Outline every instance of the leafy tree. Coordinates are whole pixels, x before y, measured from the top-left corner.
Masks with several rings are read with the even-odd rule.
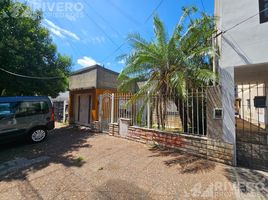
[[[23,78],[9,74],[3,71],[0,71],[0,95],[47,95],[55,97],[58,93],[66,90],[68,85],[68,76],[70,71],[71,61],[69,57],[57,53],[57,49],[55,44],[53,44],[48,30],[41,25],[42,19],[42,13],[39,11],[32,11],[26,4],[15,2],[12,0],[1,0],[0,5],[0,68],[13,73],[37,77],[59,77],[57,78],[48,80]]]
[[[200,18],[192,18],[197,11],[196,7],[184,8],[184,12],[172,35],[169,38],[163,22],[156,15],[154,18],[154,25],[155,39],[151,41],[147,41],[138,34],[129,34],[129,39],[132,50],[130,54],[120,56],[119,59],[125,59],[126,66],[119,77],[120,84],[118,88],[122,91],[126,90],[138,81],[144,81],[144,84],[141,88],[134,96],[132,102],[141,97],[147,96],[148,90],[153,95],[157,97],[154,103],[158,120],[158,128],[165,128],[166,110],[168,98],[169,95],[174,95],[179,99],[183,100],[189,88],[196,88],[216,80],[216,76],[212,69],[212,65],[213,55],[215,51],[212,44],[212,36],[214,32],[214,22],[213,18],[203,13]],[[145,102],[149,99],[146,97]]]

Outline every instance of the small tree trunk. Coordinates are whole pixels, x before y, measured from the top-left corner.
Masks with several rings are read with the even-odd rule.
[[[163,128],[164,130],[166,126],[164,125],[166,125],[167,113],[167,100],[166,96],[164,96],[163,103]]]
[[[164,128],[164,124],[163,120],[164,122],[163,117],[164,117],[163,114],[163,105],[161,96],[159,97],[160,99],[160,110],[159,108],[160,112],[160,120],[162,130]]]
[[[157,96],[156,101],[156,108],[157,122],[157,126],[159,130],[160,128],[160,121],[159,108],[159,100]]]

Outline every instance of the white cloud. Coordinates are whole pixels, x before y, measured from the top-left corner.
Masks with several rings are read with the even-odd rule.
[[[55,35],[61,38],[65,38],[65,36],[59,31],[53,28],[49,28],[50,32]]]
[[[83,43],[88,44],[88,43],[91,44],[101,44],[105,43],[105,38],[102,36],[91,36],[87,35],[85,39],[84,38]]]
[[[80,39],[76,34],[68,30],[62,28],[58,26],[51,21],[47,19],[44,19],[45,24],[47,28],[51,31],[51,33],[57,36],[62,38],[69,37],[79,41]]]
[[[77,63],[84,67],[86,67],[98,64],[94,59],[90,58],[91,57],[84,56],[84,57],[77,60]]]
[[[120,64],[124,65],[125,63],[125,61],[123,60],[121,60],[117,63]]]
[[[93,42],[98,43],[102,43],[106,40],[105,39],[102,35],[101,37],[93,37],[92,40]]]

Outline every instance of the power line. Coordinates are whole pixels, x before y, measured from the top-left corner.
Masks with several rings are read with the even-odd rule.
[[[206,8],[205,8],[203,0],[201,0],[202,8],[203,6],[203,11],[206,12]]]
[[[121,33],[120,33],[112,26],[110,22],[103,17],[94,7],[89,4],[90,3],[85,0],[84,2],[88,5],[87,6],[91,8],[104,22],[117,34],[121,36],[122,36]]]
[[[115,9],[119,11],[119,13],[125,17],[130,21],[136,24],[136,25],[140,25],[140,23],[134,18],[127,13],[121,8],[110,0],[108,0],[108,1]]]
[[[101,61],[101,63],[107,60],[117,52],[120,50],[121,50],[121,49],[127,42],[126,40],[125,42],[118,46],[111,54]]]
[[[161,0],[159,3],[152,12],[146,19],[145,23],[147,23],[150,19],[160,7],[164,1],[165,0]]]
[[[214,38],[216,38],[223,34],[224,34],[229,31],[237,27],[251,19],[259,15],[267,10],[268,10],[268,8],[266,8],[261,11],[245,19],[238,23],[227,29],[222,31],[215,36]]]
[[[165,0],[161,0],[158,5],[157,5],[146,19],[147,20],[143,23],[146,24],[154,14],[160,7],[164,1]],[[106,57],[108,58],[103,59],[102,63],[103,62],[109,58],[113,55],[120,50],[121,50],[121,48],[129,41],[127,40],[126,40],[118,46],[109,56]]]
[[[87,12],[85,12],[85,13],[88,18],[94,25],[98,27],[101,32],[109,39],[107,40],[111,40],[109,41],[116,46],[117,46],[117,43],[108,35],[110,34],[107,34],[105,30],[100,26],[99,25],[94,19],[89,16]],[[85,2],[84,0],[83,2]]]
[[[50,80],[57,79],[61,79],[64,77],[41,77],[31,76],[23,75],[11,72],[6,70],[2,68],[0,68],[0,70],[11,75],[23,78],[33,79],[44,80]]]

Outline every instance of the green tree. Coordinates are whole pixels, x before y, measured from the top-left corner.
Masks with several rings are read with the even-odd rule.
[[[41,25],[42,19],[42,13],[39,11],[33,11],[25,4],[8,0],[1,0],[0,5],[0,68],[13,73],[37,77],[57,77],[59,78],[47,80],[23,78],[9,74],[3,71],[0,71],[0,95],[48,95],[54,97],[58,95],[58,93],[66,90],[68,86],[68,76],[70,71],[71,61],[69,57],[57,53],[56,45],[52,43],[52,39],[48,30]]]
[[[200,18],[192,18],[197,11],[195,7],[183,8],[184,12],[172,35],[169,38],[163,22],[156,15],[154,18],[154,25],[155,39],[151,41],[147,41],[138,34],[129,34],[129,39],[132,49],[131,53],[119,57],[119,59],[125,59],[126,65],[119,77],[120,84],[119,89],[123,92],[137,82],[144,81],[144,84],[141,88],[134,96],[132,102],[141,97],[147,96],[148,90],[153,95],[157,97],[154,103],[158,120],[158,128],[165,128],[167,96],[174,95],[179,99],[183,100],[185,98],[188,88],[196,88],[216,80],[216,76],[212,69],[212,65],[213,55],[215,51],[212,44],[212,37],[215,30],[214,22],[213,18],[203,13]],[[149,99],[146,97],[145,102]]]

